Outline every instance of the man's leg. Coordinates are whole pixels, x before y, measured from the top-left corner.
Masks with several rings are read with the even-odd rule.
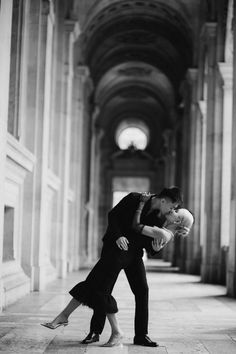
[[[152,342],[147,335],[148,331],[148,297],[149,291],[146,277],[146,273],[142,258],[141,256],[137,256],[132,262],[129,266],[124,269],[131,289],[134,294],[135,298],[135,331],[134,344],[154,347],[157,346],[157,342]]]
[[[99,337],[102,332],[104,328],[106,318],[106,314],[105,313],[100,311],[94,310],[93,315],[90,322],[90,331],[88,335],[84,338],[81,343],[83,344],[87,344],[99,341],[100,338]]]

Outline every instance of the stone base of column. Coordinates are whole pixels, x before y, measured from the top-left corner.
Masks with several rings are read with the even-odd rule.
[[[228,251],[228,247],[222,247],[221,249],[220,262],[218,271],[219,277],[219,284],[226,285],[227,269],[227,265]]]
[[[200,275],[201,267],[201,259],[200,257],[196,257],[196,258],[190,260],[186,260],[185,265],[185,272],[189,274],[198,275]]]
[[[30,280],[26,275],[23,270],[17,263],[13,261],[14,262],[9,262],[9,264],[4,264],[3,267],[3,273],[6,273],[3,275],[2,282],[2,291],[1,296],[2,300],[1,300],[3,308],[15,302],[20,298],[30,292]]]
[[[215,284],[219,284],[220,282],[219,272],[220,264],[218,263],[202,263],[201,272],[201,278],[202,282],[207,283]]]
[[[228,270],[227,275],[227,295],[228,295],[232,297],[236,298],[236,272],[234,271],[232,271]]]
[[[68,264],[66,259],[60,259],[58,262],[59,270],[58,275],[59,273],[59,277],[63,279],[64,278],[65,278],[68,272]]]
[[[163,257],[162,257],[164,261],[168,262],[172,262],[173,258],[174,247],[173,243],[169,243],[163,250]]]
[[[33,266],[32,268],[32,272],[33,290],[35,291],[39,291],[44,289],[47,283],[56,279],[57,277],[57,271],[50,263],[45,265],[39,266]]]
[[[4,305],[3,302],[4,293],[3,282],[1,278],[0,280],[0,313],[2,310]]]

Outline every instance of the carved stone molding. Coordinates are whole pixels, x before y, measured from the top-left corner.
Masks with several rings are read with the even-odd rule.
[[[196,68],[189,68],[187,71],[186,77],[188,81],[190,84],[194,84],[196,82],[198,75],[198,69]]]
[[[202,120],[203,123],[207,122],[206,121],[207,105],[205,100],[202,100],[198,101],[198,107],[201,114]]]
[[[233,85],[233,65],[229,63],[219,62],[221,63],[218,63],[219,72],[220,72],[223,82],[223,85],[225,89],[232,89]]]
[[[217,33],[217,23],[215,22],[206,22],[202,27],[200,38],[205,41],[211,38],[212,38],[216,37]]]

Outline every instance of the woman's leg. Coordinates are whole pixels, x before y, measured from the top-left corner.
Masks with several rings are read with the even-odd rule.
[[[123,333],[117,320],[115,313],[108,313],[107,316],[109,322],[111,327],[111,335],[108,341],[108,342],[103,345],[104,346],[110,347],[119,345],[122,343]]]
[[[118,322],[115,314],[114,313],[110,313],[106,315],[108,316],[107,317],[111,327],[111,330],[112,334],[123,334],[123,332],[121,330],[120,326]]]
[[[51,322],[50,323],[52,327],[56,327],[57,325],[61,323],[65,323],[68,322],[68,319],[71,314],[81,303],[75,299],[73,298],[72,298],[66,307],[57,315],[55,319]]]

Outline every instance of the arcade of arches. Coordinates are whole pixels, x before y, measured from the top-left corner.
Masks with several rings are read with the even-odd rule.
[[[95,263],[101,248],[101,238],[106,228],[107,212],[122,196],[131,191],[145,191],[158,192],[163,186],[178,185],[183,189],[185,204],[195,215],[195,224],[190,236],[184,240],[177,239],[164,250],[161,256],[185,273],[200,274],[203,282],[223,284],[229,296],[236,297],[236,97],[236,56],[233,51],[236,44],[235,22],[236,6],[232,0],[2,0],[0,4],[0,253],[0,308],[5,307],[30,291],[39,291],[49,282],[58,277],[66,277],[67,273]]]

